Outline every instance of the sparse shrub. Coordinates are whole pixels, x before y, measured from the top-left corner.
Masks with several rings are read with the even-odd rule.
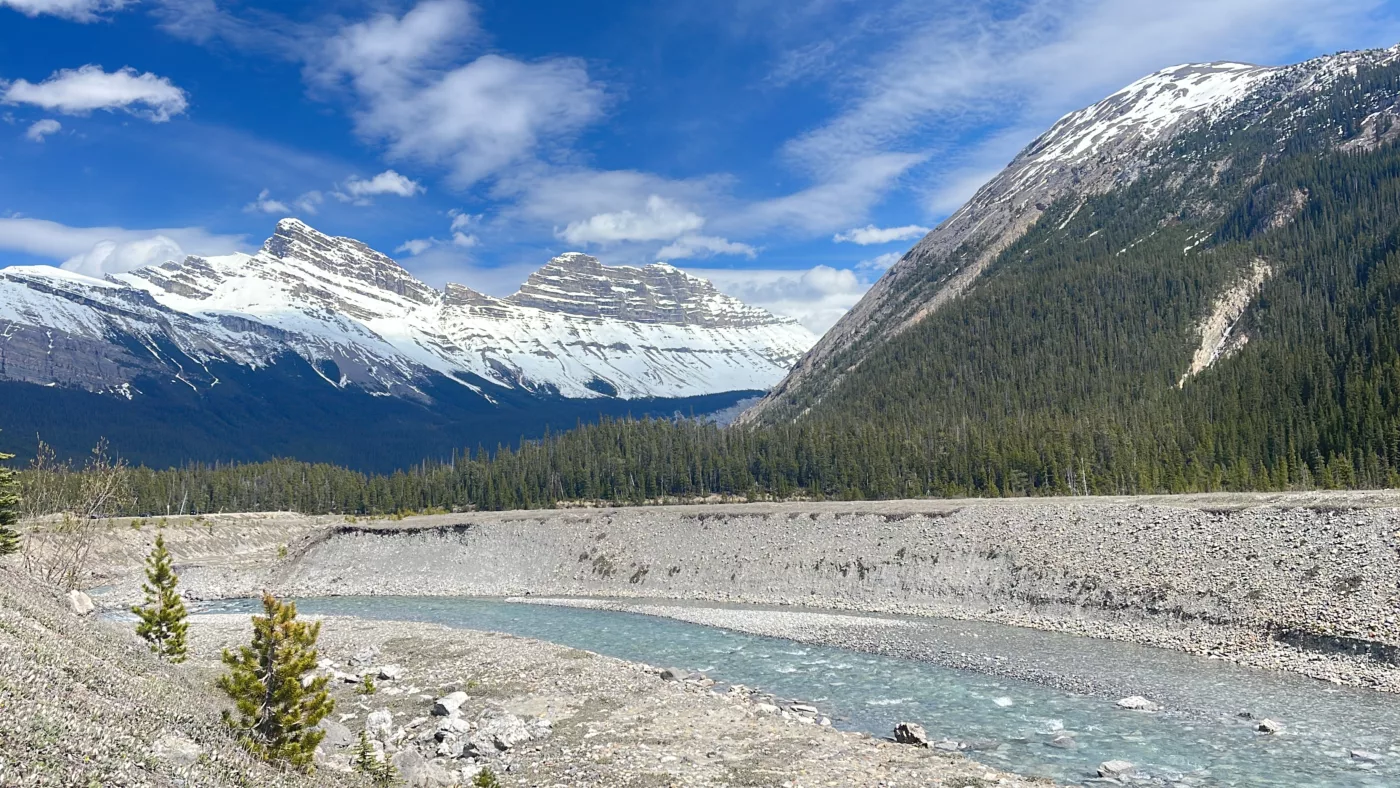
[[[373,677],[369,674],[365,674],[362,678],[362,682],[356,689],[357,693],[366,696],[375,694],[377,691],[377,687],[373,681]]]
[[[473,780],[472,784],[474,788],[501,788],[501,783],[492,770],[488,768],[485,768],[477,774]]]
[[[287,558],[288,554],[288,546],[284,544],[279,545],[277,555],[279,560],[283,560]]]
[[[222,659],[230,671],[219,677],[216,684],[235,701],[237,715],[225,709],[224,719],[249,751],[266,760],[282,760],[297,768],[312,772],[314,752],[326,733],[314,727],[335,707],[326,687],[329,678],[320,675],[303,687],[302,676],[314,668],[318,659],[316,644],[321,624],[298,621],[295,603],[280,601],[268,593],[263,593],[263,616],[252,616],[254,632],[251,646],[242,646],[236,654],[225,649]]]
[[[178,578],[173,569],[171,556],[164,543],[163,534],[158,534],[153,551],[147,558],[147,583],[143,585],[146,602],[145,606],[132,607],[132,611],[142,619],[136,628],[137,634],[148,642],[152,651],[162,658],[176,664],[186,660],[187,611],[177,590]]]

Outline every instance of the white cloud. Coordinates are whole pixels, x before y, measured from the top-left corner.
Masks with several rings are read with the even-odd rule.
[[[751,304],[765,308],[774,313],[795,318],[809,329],[819,334],[827,330],[858,301],[871,284],[849,270],[817,266],[806,270],[686,269],[688,273],[710,280],[719,290]]]
[[[119,10],[129,4],[128,0],[0,0],[0,8],[9,7],[31,18],[46,14],[79,22],[91,22],[101,20],[101,13]]]
[[[285,216],[291,213],[289,207],[284,203],[270,197],[270,190],[264,189],[259,193],[258,198],[244,207],[244,211],[280,215]]]
[[[86,252],[68,259],[61,264],[61,268],[94,277],[134,270],[143,267],[183,258],[186,254],[177,242],[163,235],[156,235],[152,237],[122,242],[106,240],[99,242]]]
[[[700,229],[706,221],[703,217],[664,197],[652,195],[647,198],[644,209],[640,212],[626,209],[614,212],[597,214],[587,219],[570,223],[558,236],[575,245],[630,242],[667,241]]]
[[[542,142],[567,136],[600,116],[606,95],[600,86],[590,79],[583,61],[567,58],[551,58],[528,63],[495,54],[486,54],[465,65],[453,65],[454,60],[479,34],[472,6],[464,0],[425,0],[401,17],[386,14],[344,28],[327,44],[324,57],[307,69],[311,81],[324,86],[349,85],[360,104],[354,118],[360,135],[386,143],[389,156],[448,166],[457,185],[466,186],[529,158]]]
[[[835,235],[832,240],[837,243],[848,242],[860,245],[874,245],[919,238],[930,232],[930,228],[917,225],[912,225],[888,228],[879,228],[872,224],[861,228],[857,228]]]
[[[452,243],[456,246],[467,248],[472,248],[478,246],[480,242],[476,235],[461,232],[457,232],[452,234]]]
[[[309,214],[316,214],[324,199],[323,193],[314,190],[304,193],[295,200],[294,205],[303,212]]]
[[[391,169],[383,172],[367,180],[352,175],[343,185],[342,190],[335,196],[346,201],[363,201],[372,196],[385,195],[394,195],[402,197],[412,197],[427,190],[421,184]]]
[[[480,222],[483,217],[479,214],[469,214],[457,209],[451,209],[448,213],[451,220],[449,229],[453,232],[463,232]]]
[[[208,255],[226,254],[244,247],[243,236],[212,234],[198,227],[133,230],[116,227],[72,227],[48,220],[0,217],[0,250],[11,251],[61,262],[65,268],[97,276],[178,258],[187,254]]]
[[[405,242],[395,249],[396,254],[406,252],[413,257],[421,254],[434,246],[437,242],[433,239],[412,239]]]
[[[76,69],[59,70],[42,82],[35,84],[22,79],[9,84],[3,95],[3,102],[11,104],[28,104],[67,114],[82,115],[98,109],[109,110],[121,109],[156,122],[163,122],[185,111],[187,104],[186,94],[168,79],[151,73],[140,74],[130,67],[109,73],[96,65],[86,65]]]
[[[887,270],[902,258],[904,254],[897,252],[891,252],[878,255],[877,257],[860,261],[855,267],[856,271],[868,272],[880,274]]]
[[[43,142],[46,136],[56,133],[61,130],[62,126],[58,121],[51,119],[42,119],[32,124],[27,130],[25,134],[26,139],[36,142]]]
[[[824,233],[850,226],[852,221],[864,218],[871,208],[908,170],[924,161],[924,154],[889,153],[870,155],[847,163],[840,168],[831,168],[816,185],[795,193],[754,203],[727,220],[727,224],[746,229],[759,229],[777,226],[792,227],[815,233]]]
[[[657,257],[663,259],[679,259],[720,255],[742,255],[753,259],[758,251],[748,244],[732,242],[720,237],[687,234],[680,237],[657,252]]]

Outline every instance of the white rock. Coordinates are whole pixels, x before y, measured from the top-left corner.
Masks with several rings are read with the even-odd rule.
[[[181,768],[188,768],[196,763],[203,751],[201,747],[192,740],[179,733],[170,733],[158,738],[153,747],[153,754],[159,759]]]
[[[1123,760],[1110,760],[1100,764],[1097,771],[1098,777],[1113,778],[1123,777],[1130,774],[1134,771],[1135,767],[1133,763]]]
[[[403,671],[402,667],[396,664],[390,664],[379,667],[377,674],[377,678],[381,680],[392,681],[398,680],[403,676]]]
[[[1160,705],[1141,696],[1131,696],[1119,700],[1116,705],[1125,709],[1141,711],[1154,712],[1160,710]]]
[[[1282,731],[1283,726],[1279,723],[1267,718],[1260,721],[1256,727],[1257,731],[1268,734],[1276,734]]]
[[[436,716],[448,716],[458,711],[468,698],[467,693],[460,691],[456,691],[436,700],[432,712]]]
[[[366,720],[365,729],[373,738],[384,740],[390,738],[394,732],[392,712],[386,709],[380,709],[369,714]]]
[[[86,616],[92,614],[95,609],[94,603],[89,596],[85,592],[78,590],[72,590],[68,592],[67,598],[70,609],[73,613],[79,616]]]

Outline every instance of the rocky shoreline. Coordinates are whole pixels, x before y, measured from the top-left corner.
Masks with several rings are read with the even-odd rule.
[[[922,786],[1027,788],[1054,784],[1047,780],[1015,776],[937,748],[913,747],[837,730],[815,705],[768,696],[738,685],[719,684],[704,676],[609,658],[594,653],[523,638],[419,623],[323,617],[320,671],[331,676],[337,712],[321,726],[328,731],[317,760],[323,775],[353,777],[350,758],[361,728],[369,732],[373,749],[394,766],[407,786],[464,786],[488,768],[506,785],[555,786]],[[221,649],[246,640],[250,631],[247,616],[222,614],[193,616],[190,641],[196,659],[214,660]],[[378,678],[374,694],[362,694],[362,675]]]

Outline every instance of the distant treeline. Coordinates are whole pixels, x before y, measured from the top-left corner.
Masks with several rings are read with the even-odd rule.
[[[362,515],[437,510],[549,508],[564,502],[631,504],[715,496],[762,498],[868,499],[933,496],[1110,494],[1331,487],[1374,487],[1396,481],[1390,462],[1356,465],[1340,454],[1314,465],[1303,462],[1277,470],[1188,459],[1182,464],[1164,464],[1123,453],[1125,435],[1088,429],[1045,432],[1036,444],[1016,445],[1012,434],[993,439],[981,430],[967,430],[962,437],[901,434],[856,424],[841,428],[811,424],[754,428],[722,428],[695,422],[617,420],[582,427],[513,449],[477,453],[449,463],[430,463],[388,475],[367,474],[331,465],[282,460],[251,464],[195,465],[169,470],[126,468],[127,492],[108,514],[130,516],[248,511],[289,511]],[[84,471],[49,476],[47,484],[63,489],[54,500],[83,499]]]

